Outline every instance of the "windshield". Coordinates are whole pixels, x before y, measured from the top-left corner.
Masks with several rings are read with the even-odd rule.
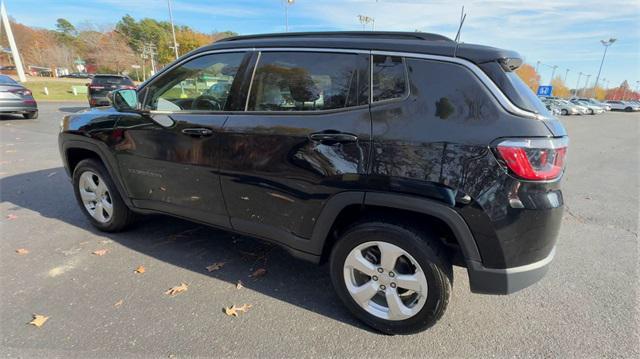
[[[132,81],[128,78],[119,76],[97,76],[93,79],[92,83],[96,85],[133,85]]]

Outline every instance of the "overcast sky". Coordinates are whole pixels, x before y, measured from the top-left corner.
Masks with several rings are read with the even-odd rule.
[[[619,39],[608,51],[601,77],[610,79],[612,87],[627,79],[634,88],[640,79],[640,1],[568,1],[562,0],[508,1],[344,0],[297,0],[289,8],[289,31],[362,30],[357,15],[362,14],[375,18],[375,30],[412,31],[416,30],[439,33],[453,38],[459,21],[461,5],[465,5],[467,16],[461,37],[462,41],[511,49],[520,52],[530,64],[540,60],[543,64],[560,66],[556,72],[564,77],[566,69],[570,69],[567,81],[570,87],[575,87],[579,72],[591,74],[591,85],[595,79],[603,52],[600,40],[613,37]],[[129,14],[136,18],[150,17],[160,20],[168,20],[167,0],[5,0],[9,14],[19,22],[32,26],[52,28],[57,18],[63,17],[75,24],[92,23],[104,27],[115,24],[123,15]],[[190,26],[204,32],[229,30],[244,34],[284,31],[284,0],[173,0],[174,18],[176,23]],[[541,64],[540,71],[544,82],[548,82],[552,69]]]

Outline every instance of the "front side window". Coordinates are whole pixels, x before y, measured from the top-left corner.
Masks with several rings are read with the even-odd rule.
[[[169,111],[221,111],[225,109],[230,93],[231,87],[244,57],[245,53],[221,53],[201,56],[187,62],[171,70],[152,83],[148,91],[146,108],[150,110]]]
[[[252,82],[248,106],[248,111],[313,111],[337,109],[360,105],[368,103],[368,83],[366,58],[353,54],[320,53],[304,52],[262,52],[260,56]]]
[[[404,61],[402,57],[393,56],[375,55],[372,60],[373,65],[372,74],[373,92],[372,90],[373,102],[399,98],[403,98],[407,92],[407,80]]]

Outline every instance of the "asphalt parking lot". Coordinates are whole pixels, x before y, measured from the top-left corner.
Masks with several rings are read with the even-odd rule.
[[[414,336],[384,336],[371,331],[352,318],[332,291],[327,269],[296,260],[281,250],[262,242],[160,215],[144,218],[128,233],[106,234],[95,231],[81,213],[61,164],[57,147],[57,131],[62,115],[82,109],[84,103],[40,103],[40,119],[27,121],[18,116],[3,116],[0,121],[0,231],[0,351],[8,357],[293,357],[636,357],[640,356],[638,250],[640,113],[617,113],[562,118],[571,138],[568,169],[564,179],[565,213],[554,263],[543,282],[509,297],[470,294],[465,270],[456,267],[452,299],[444,318],[430,330]],[[236,318],[224,315],[223,307],[248,303],[253,307]],[[28,324],[34,313],[50,317],[40,329]],[[164,292],[184,282],[189,289],[172,297]],[[266,275],[254,279],[248,276],[258,268],[266,268]],[[226,263],[219,270],[208,272],[206,267],[217,262]],[[30,251],[26,254],[15,253],[20,247]],[[102,257],[91,253],[106,248]],[[146,273],[133,272],[141,264]],[[235,287],[239,279],[245,288]]]

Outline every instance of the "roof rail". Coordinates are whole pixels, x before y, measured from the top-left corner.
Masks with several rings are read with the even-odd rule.
[[[280,38],[318,37],[330,37],[334,38],[357,37],[363,37],[379,39],[395,39],[416,40],[435,41],[454,42],[449,38],[439,34],[416,32],[393,32],[371,31],[337,31],[335,32],[304,32],[278,33],[262,34],[238,36],[218,40],[218,42],[222,42],[246,40]]]

